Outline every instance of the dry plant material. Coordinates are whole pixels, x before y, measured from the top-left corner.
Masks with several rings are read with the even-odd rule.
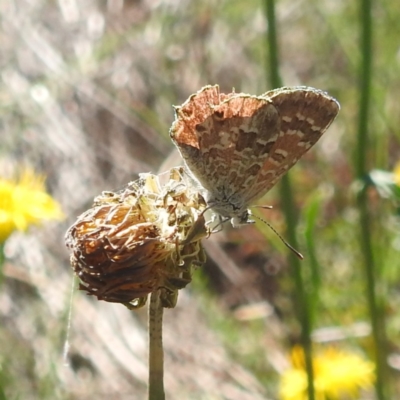
[[[125,189],[117,193],[105,192],[95,198],[92,208],[82,214],[66,233],[66,244],[72,250],[71,265],[81,282],[79,288],[101,300],[122,303],[131,308],[137,308],[145,304],[148,294],[159,290],[163,307],[174,307],[177,299],[177,291],[190,283],[193,268],[204,263],[205,256],[200,240],[208,234],[202,212],[206,206],[200,194],[188,188],[182,177],[183,168],[175,168],[170,171],[169,181],[165,184],[161,184],[161,176],[150,174],[141,174],[138,180],[129,184]]]

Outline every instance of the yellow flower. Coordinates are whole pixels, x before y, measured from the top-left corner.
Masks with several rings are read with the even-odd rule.
[[[397,186],[400,187],[400,160],[395,166],[394,171],[393,169],[394,177],[394,181]]]
[[[332,347],[323,351],[314,357],[313,361],[314,373],[314,382],[315,396],[317,400],[326,400],[357,399],[361,389],[369,389],[375,380],[374,363],[365,360],[357,354],[343,351]],[[305,369],[303,350],[299,347],[294,347],[292,354],[292,358],[293,368],[286,370],[281,378],[280,389],[280,398],[283,400],[307,400],[307,375]]]
[[[45,219],[63,219],[63,214],[59,205],[50,195],[46,193],[44,183],[44,177],[40,175],[36,175],[32,170],[27,169],[21,172],[20,179],[12,181],[0,178],[0,244],[4,242],[14,230],[26,231],[30,224],[38,224]]]

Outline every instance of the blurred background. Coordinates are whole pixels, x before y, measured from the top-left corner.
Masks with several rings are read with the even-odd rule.
[[[62,209],[48,217],[57,219],[3,235],[4,258],[0,292],[0,399],[145,399],[147,384],[147,308],[133,312],[118,304],[101,302],[76,290],[63,237],[67,229],[103,190],[115,190],[136,179],[141,172],[159,173],[182,162],[167,133],[174,118],[173,105],[178,105],[206,84],[219,84],[222,92],[261,94],[271,89],[266,1],[210,0],[9,0],[0,2],[0,178],[11,180],[27,168],[46,178],[46,190]],[[306,258],[301,264],[302,299],[306,299],[315,360],[314,380],[319,399],[394,399],[400,397],[400,260],[400,226],[399,222],[400,152],[400,38],[399,34],[400,4],[397,0],[376,1],[372,6],[373,60],[370,108],[366,116],[362,114],[362,34],[364,1],[279,0],[275,5],[280,72],[284,85],[306,85],[325,90],[342,104],[339,116],[321,140],[290,172],[294,206],[299,217],[294,222],[298,249]],[[302,327],[295,306],[299,294],[298,273],[280,239],[261,223],[235,230],[226,223],[222,232],[203,242],[209,257],[206,265],[195,273],[194,282],[180,293],[177,308],[164,312],[165,390],[169,399],[306,399]],[[260,203],[274,206],[273,210],[262,210],[263,218],[285,237],[287,227],[278,186],[269,192]],[[358,163],[364,159],[365,175]]]

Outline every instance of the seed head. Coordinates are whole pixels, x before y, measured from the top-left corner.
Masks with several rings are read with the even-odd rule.
[[[161,181],[162,175],[140,174],[138,180],[129,184],[125,189],[119,192],[104,192],[94,200],[93,206],[79,217],[66,233],[66,244],[71,250],[71,265],[81,282],[80,289],[105,301],[122,303],[131,308],[137,308],[145,304],[148,294],[160,289],[164,307],[175,307],[178,290],[184,287],[190,282],[193,268],[205,262],[205,256],[200,240],[208,234],[202,212],[205,208],[205,203],[201,195],[187,186],[182,177],[183,169],[175,168],[170,171],[168,182],[163,185]]]

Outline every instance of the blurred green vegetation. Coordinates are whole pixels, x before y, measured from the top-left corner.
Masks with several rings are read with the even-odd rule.
[[[4,277],[0,291],[0,399],[137,399],[145,397],[146,377],[145,314],[125,312],[120,305],[100,304],[78,292],[74,294],[69,345],[69,369],[65,367],[62,355],[68,324],[71,273],[63,238],[68,225],[91,204],[93,197],[103,190],[120,188],[142,172],[155,172],[180,163],[167,134],[173,118],[172,104],[180,104],[204,85],[218,83],[222,90],[260,94],[271,89],[267,22],[263,1],[209,0],[203,2],[150,0],[66,1],[15,1],[0,4],[2,59],[0,89],[1,132],[0,175],[8,176],[21,165],[29,165],[46,174],[49,193],[61,203],[69,222],[32,229],[27,235],[15,233],[5,245]],[[400,3],[394,0],[371,3],[372,59],[369,106],[366,115],[360,114],[363,58],[363,13],[369,2],[283,0],[275,2],[279,73],[284,85],[309,85],[327,91],[341,103],[340,115],[322,139],[290,172],[293,205],[298,215],[295,233],[298,249],[306,258],[298,267],[289,264],[288,251],[268,228],[260,223],[234,230],[226,226],[214,243],[205,243],[210,262],[197,273],[189,290],[203,316],[193,321],[199,332],[213,332],[226,352],[225,374],[229,375],[229,366],[240,366],[261,385],[238,379],[235,387],[248,389],[247,397],[241,392],[233,398],[278,398],[279,378],[290,365],[291,348],[304,340],[293,303],[296,299],[292,268],[300,268],[314,351],[333,345],[375,361],[375,349],[382,357],[381,395],[370,388],[360,394],[359,399],[394,399],[400,396],[399,376],[400,366],[400,220],[400,195],[393,171],[400,158],[400,55],[398,28]],[[165,365],[167,398],[226,399],[223,385],[210,380],[208,386],[201,381],[199,371],[181,349],[191,349],[191,356],[215,351],[201,343],[202,335],[179,329],[194,312],[183,295],[176,310],[168,311],[176,341],[167,339]],[[261,210],[262,216],[286,237],[287,221],[283,213],[281,191],[276,186],[261,203],[274,205],[273,210]],[[369,251],[373,256],[373,287],[367,285],[361,225],[368,216]],[[375,316],[370,313],[368,288],[374,291],[376,305]],[[371,328],[377,316],[379,332],[374,344]],[[205,373],[210,365],[205,362],[199,370]],[[364,161],[361,167],[356,162],[361,156]],[[193,371],[190,382],[185,372]],[[360,211],[360,192],[364,211]],[[269,307],[252,308],[261,303]]]

